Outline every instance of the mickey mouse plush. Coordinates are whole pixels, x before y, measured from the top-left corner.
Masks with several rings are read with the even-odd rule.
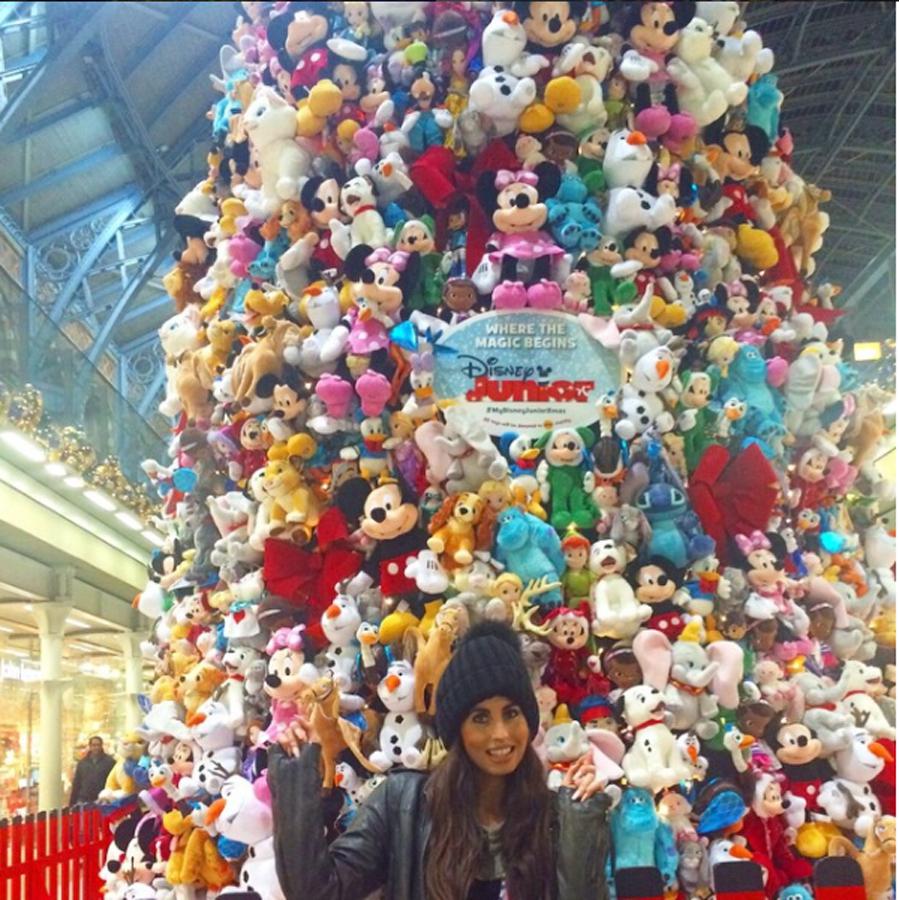
[[[312,254],[312,259],[317,265],[319,272],[326,269],[337,269],[340,265],[340,259],[331,245],[331,237],[330,224],[331,220],[339,217],[339,207],[340,185],[336,178],[316,175],[308,179],[301,191],[300,198],[303,206],[309,213],[319,235],[319,242]]]
[[[806,801],[808,810],[813,811],[818,809],[818,794],[824,781],[828,780],[832,777],[833,771],[826,761],[821,758],[822,745],[815,732],[802,723],[787,724],[780,716],[771,721],[765,731],[765,739],[782,765],[782,770],[787,779],[790,792],[795,796]]]
[[[556,195],[561,183],[559,168],[549,162],[543,162],[532,171],[488,171],[481,174],[477,184],[477,195],[486,214],[490,216],[497,230],[488,241],[487,250],[474,276],[475,283],[481,293],[492,293],[494,309],[521,309],[527,305],[541,309],[558,309],[562,304],[561,283],[569,273],[560,271],[570,259],[542,228],[547,220],[548,212],[545,200]],[[520,277],[527,277],[527,287]]]
[[[400,639],[407,626],[417,623],[423,612],[420,593],[415,579],[406,575],[406,567],[418,557],[419,550],[426,545],[427,534],[419,525],[418,498],[408,485],[401,481],[386,481],[373,488],[365,478],[352,478],[342,484],[337,492],[337,504],[346,517],[349,530],[359,528],[365,537],[375,544],[361,570],[365,578],[353,583],[353,590],[377,584],[383,596],[405,601],[412,608],[399,610],[386,617],[381,624],[378,638],[384,645]]]
[[[514,9],[524,27],[529,43],[537,49],[554,51],[570,41],[577,34],[579,25],[587,9],[587,2],[548,2],[541,0],[538,2],[514,2]]]

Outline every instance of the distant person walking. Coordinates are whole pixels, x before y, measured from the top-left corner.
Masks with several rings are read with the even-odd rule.
[[[70,799],[70,806],[82,803],[91,803],[96,801],[99,794],[103,789],[108,775],[115,763],[114,757],[105,753],[102,737],[92,736],[89,740],[89,748],[87,753],[77,764],[73,780]]]

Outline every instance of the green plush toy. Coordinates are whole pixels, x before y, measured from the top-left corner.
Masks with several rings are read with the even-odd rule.
[[[603,238],[598,248],[586,255],[586,270],[590,280],[594,314],[598,316],[611,316],[614,311],[614,307],[633,302],[637,295],[637,287],[634,280],[617,278],[612,275],[612,266],[622,262],[622,257],[618,250],[617,242],[612,238]]]
[[[444,255],[435,251],[435,227],[433,217],[423,214],[420,218],[399,223],[395,232],[395,246],[397,250],[420,253],[420,273],[417,285],[404,300],[404,306],[410,310],[433,310],[440,305],[445,278],[441,265]]]
[[[555,529],[561,532],[573,525],[583,529],[591,529],[599,516],[599,510],[592,498],[593,473],[586,463],[586,453],[595,441],[591,429],[566,427],[554,429],[545,433],[535,441],[534,447],[543,451],[543,459],[538,467],[536,476],[541,488],[542,499],[550,504],[550,522]]]
[[[714,442],[717,422],[717,415],[709,405],[717,384],[717,379],[713,373],[702,371],[686,373],[682,378],[682,389],[676,409],[680,431],[684,439],[684,454],[688,473],[694,471],[706,449]]]

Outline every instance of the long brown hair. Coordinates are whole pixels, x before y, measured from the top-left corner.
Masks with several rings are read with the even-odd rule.
[[[476,873],[483,841],[475,816],[477,770],[458,740],[440,765],[432,772],[424,789],[432,824],[427,851],[425,879],[427,900],[463,900],[467,897]],[[529,745],[520,764],[507,778],[504,823],[500,833],[501,849],[510,895],[515,900],[552,900],[555,896],[554,807],[541,762]]]

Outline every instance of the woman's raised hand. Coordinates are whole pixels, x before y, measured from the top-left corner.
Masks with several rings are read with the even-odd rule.
[[[318,741],[314,729],[306,716],[300,713],[295,721],[287,726],[278,739],[279,744],[287,756],[298,757],[303,746],[308,743]]]
[[[602,780],[598,777],[596,767],[590,752],[575,761],[566,771],[562,783],[563,787],[573,788],[573,799],[577,801],[585,801],[602,790],[604,786]]]

